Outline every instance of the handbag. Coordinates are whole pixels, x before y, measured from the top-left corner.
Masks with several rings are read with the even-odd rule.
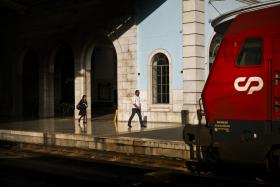
[[[76,109],[80,110],[81,107],[80,104],[77,104],[76,107]]]

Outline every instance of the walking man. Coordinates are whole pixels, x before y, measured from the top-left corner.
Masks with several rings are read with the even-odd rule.
[[[141,127],[146,127],[143,122],[141,112],[141,103],[139,95],[140,95],[140,91],[138,90],[135,91],[135,95],[132,99],[132,113],[128,121],[128,127],[131,128],[132,126],[131,127],[131,122],[135,114],[137,114],[138,115]]]

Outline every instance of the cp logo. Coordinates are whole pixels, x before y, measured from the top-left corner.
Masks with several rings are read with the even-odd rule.
[[[249,77],[245,85],[243,86],[239,86],[239,83],[245,82],[246,78],[247,77],[239,77],[235,79],[234,84],[234,88],[238,91],[242,92],[248,91],[248,93],[246,94],[250,95],[253,94],[254,91],[260,91],[263,87],[263,79],[260,77]],[[250,86],[252,82],[256,82],[258,84],[256,85],[251,87]],[[250,87],[249,91],[248,90],[249,86]]]

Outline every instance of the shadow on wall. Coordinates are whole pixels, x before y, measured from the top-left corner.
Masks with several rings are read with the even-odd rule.
[[[38,2],[35,7],[27,2],[25,6],[29,9],[23,14],[14,13],[10,6],[5,6],[0,2],[1,10],[5,10],[9,12],[9,16],[5,17],[5,21],[10,20],[8,25],[0,28],[0,42],[0,58],[1,63],[0,76],[0,120],[6,118],[10,120],[17,117],[14,113],[15,109],[20,105],[17,90],[21,85],[15,72],[17,72],[16,65],[21,60],[16,57],[20,55],[15,53],[15,51],[20,51],[27,46],[34,49],[38,52],[39,76],[40,78],[44,73],[41,67],[45,67],[49,58],[51,54],[47,54],[51,47],[51,44],[58,40],[62,39],[73,46],[82,48],[83,44],[93,35],[97,36],[101,34],[109,36],[112,42],[120,37],[134,25],[140,23],[145,19],[167,0],[128,0],[118,1],[114,0],[98,1],[68,1],[64,0],[57,3],[50,1],[43,3]],[[84,76],[83,71],[79,74],[75,73],[75,79]],[[75,56],[79,56],[76,50],[72,49]],[[71,95],[68,100],[72,102],[73,96]],[[39,94],[40,100],[44,95]],[[31,81],[32,83],[39,84],[35,81]],[[63,94],[60,90],[57,94]],[[61,73],[65,72],[62,67]],[[40,84],[38,89],[42,89]],[[69,90],[72,89],[69,85]],[[47,86],[45,89],[49,89]]]
[[[135,11],[134,14],[136,14],[136,18],[132,16],[126,17],[114,27],[108,35],[112,40],[113,42],[116,38],[117,39],[124,33],[131,28],[134,24],[138,25],[139,24],[144,20],[151,14],[159,7],[168,0],[156,0],[150,1],[152,0],[136,0],[134,6]]]

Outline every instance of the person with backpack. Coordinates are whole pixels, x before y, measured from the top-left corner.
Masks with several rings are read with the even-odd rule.
[[[78,121],[80,124],[80,122],[83,117],[83,123],[86,123],[87,121],[87,111],[88,103],[87,105],[86,95],[83,95],[82,99],[81,99],[76,108],[79,110],[80,119],[79,117]]]

